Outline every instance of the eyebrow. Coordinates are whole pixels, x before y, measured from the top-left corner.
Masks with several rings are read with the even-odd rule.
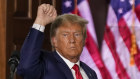
[[[60,33],[68,32],[70,31],[63,31]],[[74,31],[77,32],[83,32],[81,31]]]

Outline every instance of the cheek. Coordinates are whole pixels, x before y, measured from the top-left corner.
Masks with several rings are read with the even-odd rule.
[[[66,38],[61,38],[57,39],[57,43],[60,47],[60,44],[63,48],[67,46],[68,42],[68,39]]]
[[[81,49],[79,50],[83,49],[84,45],[84,41],[80,41],[76,43],[78,44],[77,45],[78,49]]]
[[[83,39],[79,39],[78,41],[77,39],[77,43],[82,46],[86,43],[85,42]]]

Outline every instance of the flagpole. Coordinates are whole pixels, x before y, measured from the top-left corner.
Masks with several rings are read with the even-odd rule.
[[[75,0],[74,4],[75,2],[74,9],[74,14],[78,14],[77,4],[77,0]]]

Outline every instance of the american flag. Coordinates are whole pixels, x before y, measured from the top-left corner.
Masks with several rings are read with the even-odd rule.
[[[111,0],[110,3],[108,10],[108,14],[106,27],[105,28],[104,39],[103,41],[101,53],[102,59],[104,62],[104,63],[111,75],[112,79],[139,79],[140,77],[140,15],[140,0]],[[131,66],[130,63],[131,54],[130,54],[131,49],[132,41],[131,37],[133,32],[132,29],[133,24],[136,27],[134,27],[136,39],[136,43],[137,49],[136,47],[137,53],[133,58],[135,63]],[[133,6],[134,4],[134,8],[132,8]]]
[[[138,53],[135,55],[134,60],[135,58],[135,62],[134,66],[130,66],[130,59],[131,39],[131,34],[132,14],[132,1],[134,0],[111,0],[110,3],[108,12],[107,23],[105,28],[104,38],[102,46],[101,53],[100,52],[98,48],[98,45],[95,32],[94,25],[88,2],[88,0],[77,0],[77,14],[82,17],[89,21],[89,23],[87,26],[87,36],[86,43],[84,48],[80,59],[92,68],[97,74],[98,79],[139,79],[140,77],[140,51],[139,53],[140,45],[140,35],[140,26],[139,22],[140,18],[140,5],[137,4],[140,3],[140,0],[136,0],[135,3],[135,32],[138,50]],[[62,0],[62,13],[75,13],[75,0]]]

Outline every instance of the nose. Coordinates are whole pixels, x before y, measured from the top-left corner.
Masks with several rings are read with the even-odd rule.
[[[71,43],[75,43],[76,42],[75,39],[74,35],[70,35],[70,40],[69,38],[70,42]]]

